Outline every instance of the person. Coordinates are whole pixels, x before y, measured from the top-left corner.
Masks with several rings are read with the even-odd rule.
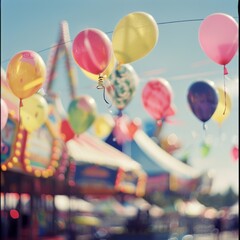
[[[218,240],[220,240],[220,235],[223,229],[222,228],[222,220],[221,216],[217,216],[214,221],[214,226],[217,237]]]

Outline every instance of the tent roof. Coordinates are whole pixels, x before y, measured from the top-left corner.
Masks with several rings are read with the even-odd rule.
[[[135,133],[134,138],[134,140],[138,146],[139,147],[139,151],[141,151],[147,155],[149,159],[153,162],[152,165],[157,165],[156,170],[157,172],[157,168],[160,172],[166,172],[166,171],[174,175],[185,178],[197,178],[201,176],[201,174],[199,171],[175,158],[160,147],[148,136],[141,130],[139,130]]]
[[[134,140],[130,142],[125,144],[124,147],[123,152],[127,154],[132,157],[132,158],[137,160],[137,163],[138,161],[149,176],[157,176],[164,173],[166,174],[169,172],[163,168],[154,160],[150,157],[139,147],[137,143]]]
[[[83,133],[76,137],[68,141],[67,146],[69,154],[75,161],[77,163],[79,162],[90,163],[107,166],[115,168],[121,168],[125,171],[139,171],[144,172],[140,164],[125,154],[120,151],[109,145],[103,141],[93,136],[88,133]]]

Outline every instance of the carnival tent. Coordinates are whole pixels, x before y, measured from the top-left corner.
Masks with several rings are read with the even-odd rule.
[[[112,145],[116,148],[120,150],[134,159],[139,162],[148,175],[148,178],[146,184],[146,192],[149,193],[155,191],[159,191],[164,192],[169,190],[180,193],[185,194],[190,194],[194,191],[198,189],[199,185],[202,184],[203,174],[199,171],[191,166],[184,163],[174,157],[165,151],[150,138],[144,131],[139,129],[136,132],[132,141],[128,141],[121,145],[113,141],[113,132],[106,140],[106,142]]]
[[[76,163],[79,162],[91,163],[100,165],[104,165],[115,168],[119,167],[125,171],[143,171],[141,166],[139,163],[132,159],[127,155],[121,152],[109,145],[97,138],[92,136],[88,133],[83,133],[77,137],[67,142],[67,146],[69,153],[69,155],[75,159]]]
[[[146,174],[141,165],[127,155],[123,153],[99,139],[86,132],[73,138],[66,143],[72,167],[70,165],[69,180],[78,185],[82,186],[82,191],[86,193],[91,193],[88,191],[104,191],[105,192],[118,191],[131,194],[143,195],[145,192]]]
[[[160,170],[166,171],[170,173],[180,177],[190,178],[196,178],[200,177],[201,173],[196,169],[188,165],[183,163],[179,160],[175,158],[160,147],[150,138],[141,130],[138,130],[135,135],[134,139],[138,146],[140,151],[142,151],[158,165]]]

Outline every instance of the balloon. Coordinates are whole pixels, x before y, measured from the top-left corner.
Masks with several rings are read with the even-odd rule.
[[[128,127],[128,135],[131,141],[133,139],[135,134],[137,131],[141,126],[141,119],[137,118],[135,118],[135,119],[129,122]]]
[[[8,65],[6,73],[7,73],[7,80],[11,89],[15,96],[17,96],[20,100],[21,105],[21,99],[27,98],[31,96],[39,90],[42,86],[46,76],[46,68],[45,64],[39,54],[33,51],[28,50],[17,53],[11,60]]]
[[[173,115],[175,112],[171,105],[171,104],[173,97],[172,89],[169,83],[165,79],[161,78],[157,78],[157,79],[150,80],[143,88],[142,95],[142,102],[145,109],[154,119],[158,120],[162,120],[169,116]]]
[[[128,125],[130,120],[127,115],[123,115],[115,118],[115,126],[113,130],[113,134],[118,144],[122,144],[128,141],[130,141]]]
[[[209,58],[216,63],[224,66],[229,63],[236,53],[238,48],[238,23],[234,19],[234,18],[226,14],[222,13],[215,13],[206,17],[202,22],[199,29],[199,39],[200,45],[202,49]]]
[[[103,73],[108,66],[111,60],[112,56],[112,48],[111,41],[105,33],[100,30],[93,28],[89,28],[80,32],[75,38],[73,42],[72,51],[74,59],[81,69],[93,74],[99,74]]]
[[[201,152],[201,156],[203,157],[207,157],[209,154],[211,149],[211,145],[205,142],[204,141],[201,145],[201,150],[200,148]]]
[[[111,115],[107,114],[102,114],[104,115],[98,115],[95,120],[92,126],[93,128],[94,133],[97,137],[104,138],[108,136],[111,132],[115,124],[114,120]]]
[[[66,142],[73,138],[75,134],[74,133],[72,129],[68,120],[66,119],[64,119],[61,121],[60,130],[63,136],[64,141]]]
[[[109,76],[112,72],[114,69],[116,64],[116,60],[113,54],[111,60],[109,64],[102,74],[105,78],[109,77]],[[99,75],[97,74],[93,74],[81,68],[80,68],[81,70],[89,79],[97,81],[98,79],[99,81]]]
[[[23,105],[20,110],[20,112],[21,122],[23,126],[28,132],[32,132],[36,130],[42,126],[46,121],[48,116],[49,109],[48,108],[48,104],[44,97],[37,93],[35,94],[34,94],[28,98],[23,99]]]
[[[8,116],[8,107],[5,101],[1,98],[1,130],[4,128],[7,122]]]
[[[116,26],[113,32],[112,39],[112,44],[114,53],[117,60],[120,64],[124,64],[133,62],[143,57],[149,53],[155,46],[157,42],[159,33],[157,24],[153,17],[149,14],[144,12],[134,12],[127,15],[120,20]]]
[[[71,101],[70,106],[69,104],[68,111],[69,121],[72,128],[75,133],[78,134],[82,133],[88,129],[93,123],[96,117],[96,103],[94,99],[90,96],[86,95],[82,95]]]
[[[117,68],[109,75],[110,85],[106,87],[107,91],[108,94],[113,104],[117,109],[122,110],[127,106],[132,99],[135,93],[137,85],[138,85],[139,81],[139,79],[133,67],[129,64],[124,64],[126,65],[122,65]]]
[[[231,155],[234,161],[237,161],[239,158],[239,147],[236,145],[232,147],[231,151]]]
[[[220,125],[221,125],[229,115],[231,110],[231,99],[229,95],[223,89],[219,87],[220,88],[217,88],[219,100],[218,99],[218,104],[216,109],[213,115],[212,114],[212,119]]]
[[[188,91],[187,97],[188,103],[192,111],[197,118],[201,121],[205,123],[207,121],[211,118],[217,107],[218,101],[218,95],[216,90],[214,87],[214,83],[211,81],[197,81],[191,85]]]

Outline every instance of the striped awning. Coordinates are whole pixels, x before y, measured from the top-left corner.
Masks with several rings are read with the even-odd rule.
[[[83,133],[73,139],[69,140],[66,144],[68,149],[69,155],[73,158],[76,163],[90,163],[94,164],[107,166],[113,168],[120,168],[125,171],[137,171],[144,172],[140,164],[131,158],[127,155],[116,149],[110,145],[99,139],[93,136],[88,133]]]

